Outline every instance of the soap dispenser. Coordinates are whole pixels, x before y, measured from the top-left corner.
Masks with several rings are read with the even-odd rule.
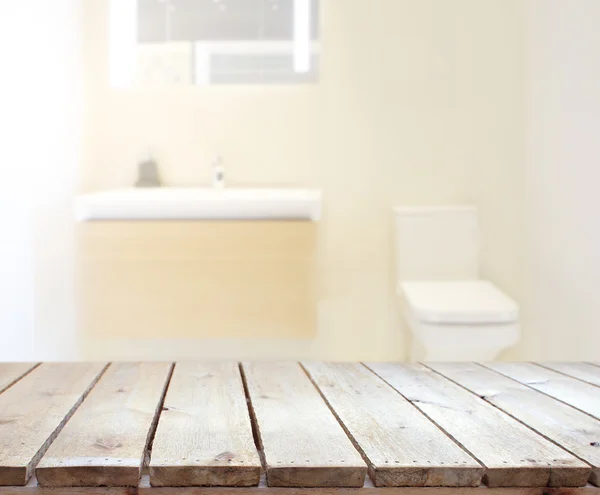
[[[154,159],[153,159],[151,154],[149,154],[147,159],[138,165],[138,178],[135,184],[136,187],[161,187],[161,182],[158,170],[158,165]]]
[[[223,189],[225,186],[225,171],[223,165],[223,161],[221,156],[217,155],[214,159],[212,163],[212,167],[213,177],[212,184],[214,188],[219,189]]]

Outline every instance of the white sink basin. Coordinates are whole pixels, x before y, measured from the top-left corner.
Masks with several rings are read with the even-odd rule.
[[[114,190],[81,195],[76,198],[74,206],[74,215],[78,221],[101,220],[198,220],[238,219],[247,220],[286,219],[317,221],[321,218],[321,191],[316,189],[301,189],[271,188],[267,189],[237,188],[214,189],[208,188],[160,187],[162,188],[134,188]]]

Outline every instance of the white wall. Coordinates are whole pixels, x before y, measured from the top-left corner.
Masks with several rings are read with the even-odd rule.
[[[29,208],[26,202],[10,196],[6,190],[0,190],[0,226],[2,234],[0,236],[0,326],[0,361],[19,361],[32,359],[34,344],[34,306],[33,263],[31,228],[31,218]],[[16,182],[14,177],[4,175],[14,186]]]
[[[82,50],[82,2],[78,0],[20,0],[15,2],[3,2],[0,20],[0,56],[3,68],[0,84],[0,130],[2,134],[2,157],[0,161],[0,224],[2,235],[0,246],[0,309],[0,360],[17,359],[73,359],[77,357],[77,345],[73,322],[73,281],[72,268],[73,242],[70,202],[76,186],[77,169],[81,167],[83,79]]]
[[[598,319],[600,278],[600,93],[600,32],[598,28],[600,16],[600,2],[592,0],[529,0],[527,49],[527,141],[528,155],[525,185],[525,216],[527,228],[526,244],[525,319],[528,331],[517,357],[529,359],[597,359],[600,346],[600,324]]]
[[[28,99],[34,86],[33,82],[34,72],[30,64],[25,63],[25,57],[33,57],[34,47],[21,28],[28,23],[31,6],[27,2],[10,2],[3,6],[0,18],[0,58],[3,68],[0,80],[0,133],[2,145],[2,157],[0,161],[0,361],[32,359],[34,347],[34,277],[32,188],[29,179],[33,154],[29,139],[29,116],[22,110],[29,105]],[[21,46],[17,51],[14,46]]]

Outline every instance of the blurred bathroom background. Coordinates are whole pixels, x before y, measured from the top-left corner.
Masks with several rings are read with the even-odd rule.
[[[478,227],[478,274],[519,305],[519,339],[497,357],[512,360],[596,360],[600,341],[596,311],[600,278],[600,229],[596,214],[600,209],[600,105],[599,2],[595,0],[209,0],[168,1],[140,0],[135,10],[111,10],[111,0],[17,0],[0,4],[0,343],[0,360],[155,359],[200,359],[407,360],[410,356],[412,335],[398,294],[396,207],[469,206],[476,208]],[[310,228],[308,248],[314,262],[313,294],[314,326],[304,332],[263,332],[249,324],[245,333],[222,333],[217,323],[183,334],[165,324],[163,334],[121,331],[109,306],[96,306],[107,332],[90,334],[82,316],[79,252],[95,234],[80,242],[82,223],[74,216],[74,202],[82,195],[131,187],[136,183],[139,164],[150,157],[157,164],[163,184],[172,187],[214,188],[214,156],[221,156],[226,188],[290,188],[319,191],[319,215]],[[141,322],[154,303],[132,307],[127,321]],[[238,247],[255,237],[251,230],[234,236]],[[238,25],[253,14],[251,39]],[[459,357],[464,341],[447,343]],[[154,248],[140,243],[135,258]],[[252,280],[243,278],[248,295],[253,291]],[[298,271],[284,280],[298,284]],[[175,259],[180,251],[165,243]],[[182,315],[175,304],[174,321]],[[436,245],[442,257],[446,245]]]

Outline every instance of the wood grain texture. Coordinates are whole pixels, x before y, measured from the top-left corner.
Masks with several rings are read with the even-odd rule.
[[[600,495],[600,488],[589,485],[582,487],[553,488],[549,487],[499,487],[493,488],[484,486],[476,487],[374,487],[369,477],[366,478],[364,486],[358,489],[341,487],[335,488],[285,487],[268,487],[266,483],[266,477],[263,472],[259,485],[255,487],[151,487],[147,473],[142,475],[139,486],[135,489],[128,487],[80,487],[46,488],[38,486],[35,475],[26,486],[12,487],[0,487],[0,495]]]
[[[50,444],[104,370],[105,364],[98,363],[90,364],[42,364],[14,385],[0,395],[0,485],[25,485],[33,473],[33,469]]]
[[[553,441],[592,466],[590,481],[596,485],[600,484],[600,422],[581,412],[542,393],[474,363],[427,363],[427,366],[446,376],[527,425],[547,438]]]
[[[298,363],[243,363],[243,369],[261,447],[264,453],[268,486],[284,487],[362,487],[368,468],[336,419]]]
[[[419,364],[403,364],[378,363],[367,365],[375,372],[395,388],[457,441],[486,467],[484,481],[490,486],[543,486],[548,484],[559,487],[581,485],[590,474],[590,467],[562,449],[551,443],[499,410],[433,371]]]
[[[149,468],[151,485],[156,486],[249,486],[258,485],[261,472],[261,462],[254,443],[251,422],[238,363],[203,363],[183,362],[176,365],[169,387],[153,444],[152,457]]]
[[[41,460],[36,470],[37,482],[44,487],[87,486],[138,486],[142,465],[149,440],[171,369],[171,363],[117,363],[111,365]]]
[[[34,368],[38,365],[34,363],[0,363],[0,394],[15,383]]]
[[[586,382],[600,387],[600,368],[592,364],[585,363],[565,362],[544,362],[535,364],[570,376]]]
[[[405,399],[388,385],[359,363],[338,364],[316,363],[303,363],[304,367],[363,455],[369,467],[369,475],[375,486],[480,486],[483,474],[483,467]]]
[[[573,488],[519,488],[461,487],[374,487],[369,478],[366,478],[365,485],[361,488],[309,488],[297,487],[293,488],[273,487],[267,487],[265,476],[261,476],[260,486],[243,488],[229,487],[151,487],[148,475],[142,475],[138,489],[134,489],[127,487],[83,487],[45,488],[37,486],[35,476],[26,486],[16,487],[0,487],[0,495],[416,495],[600,495],[600,488],[589,485],[585,487]]]
[[[94,356],[94,348],[87,350],[86,341],[101,338],[293,338],[314,337],[316,330],[316,223],[300,221],[174,221],[112,222],[86,222],[77,227],[77,284],[78,326],[82,330],[87,355]]]
[[[600,390],[595,386],[557,372],[529,363],[503,362],[495,363],[481,363],[486,367],[557,399],[600,420]]]

